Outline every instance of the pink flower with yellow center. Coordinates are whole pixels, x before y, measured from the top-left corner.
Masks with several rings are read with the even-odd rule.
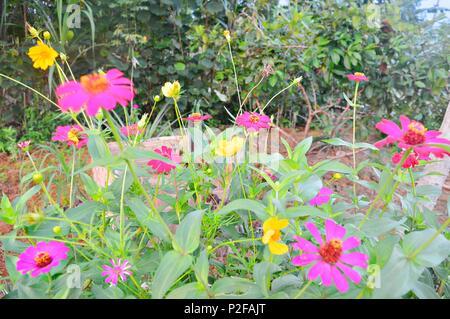
[[[56,92],[58,99],[58,104],[63,111],[68,111],[79,112],[84,108],[89,116],[95,116],[100,109],[111,110],[115,108],[118,103],[123,106],[126,106],[128,102],[134,98],[134,91],[132,83],[129,79],[123,77],[123,73],[117,69],[112,69],[105,73],[97,73],[81,76],[80,82],[74,81],[69,81],[57,87]]]
[[[212,118],[211,115],[207,114],[203,115],[200,113],[192,113],[189,117],[185,118],[183,118],[183,120],[192,121],[190,122],[195,122],[204,121],[209,119]]]
[[[168,173],[174,169],[176,168],[176,166],[165,162],[160,160],[157,160],[153,159],[148,162],[148,165],[152,167],[153,169],[157,171],[158,174],[164,174]],[[178,165],[181,161],[181,157],[175,153],[172,149],[162,145],[161,149],[156,149],[153,151],[165,157]]]
[[[133,273],[129,270],[131,267],[128,260],[123,260],[119,259],[117,260],[111,259],[110,262],[112,266],[104,265],[101,267],[105,270],[101,274],[104,278],[106,275],[105,282],[110,284],[112,286],[116,286],[120,277],[123,283],[127,280],[127,276],[133,275],[131,274]]]
[[[20,149],[25,152],[27,152],[31,143],[31,141],[29,140],[25,141],[23,141],[18,143],[17,146]]]
[[[322,187],[324,188],[321,188],[316,196],[309,201],[309,205],[314,206],[320,206],[324,204],[329,202],[331,198],[332,192],[333,194],[332,190],[326,187]]]
[[[355,74],[348,74],[347,76],[348,80],[358,82],[368,81],[368,78],[366,77],[364,73],[358,72],[353,73]]]
[[[303,251],[301,255],[294,257],[292,261],[294,265],[303,267],[312,264],[314,265],[308,270],[308,280],[316,280],[320,275],[323,285],[327,287],[334,283],[339,292],[344,293],[348,291],[349,286],[345,276],[349,278],[354,284],[359,284],[362,278],[360,274],[351,267],[367,268],[368,255],[358,252],[348,252],[360,245],[360,240],[356,237],[352,236],[344,239],[346,232],[345,228],[337,224],[331,219],[325,220],[325,230],[326,236],[325,241],[316,226],[312,222],[305,223],[305,226],[318,244],[318,246],[307,240],[298,236],[294,236],[297,242],[291,245],[296,249]]]
[[[52,141],[57,141],[66,142],[69,146],[73,145],[77,148],[80,148],[87,144],[88,140],[87,136],[79,125],[70,125],[66,126],[58,126],[53,134]]]
[[[401,129],[395,122],[385,119],[381,120],[375,127],[384,134],[387,134],[387,137],[375,143],[374,145],[379,148],[392,144],[397,143],[397,146],[403,150],[411,149],[420,159],[429,159],[430,153],[439,158],[450,154],[441,148],[437,147],[431,144],[441,144],[450,145],[450,141],[447,139],[438,137],[443,133],[433,130],[428,131],[422,123],[412,120],[402,114],[400,117]]]
[[[248,131],[258,131],[261,129],[266,128],[270,128],[271,124],[271,122],[270,118],[266,115],[261,114],[254,112],[244,112],[244,114],[240,115],[236,118],[236,123],[237,125],[245,127]]]
[[[143,131],[138,125],[137,123],[131,125],[122,127],[120,128],[120,132],[125,136],[134,136],[142,133]]]
[[[30,246],[20,255],[16,265],[17,271],[23,274],[30,272],[32,277],[36,277],[41,274],[50,272],[52,268],[59,266],[60,261],[66,259],[69,249],[64,243],[53,241],[49,242],[39,242],[34,246]]]

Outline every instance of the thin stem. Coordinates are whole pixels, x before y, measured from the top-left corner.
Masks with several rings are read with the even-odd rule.
[[[405,151],[402,158],[395,168],[393,173],[389,178],[382,186],[381,190],[378,193],[374,200],[369,207],[363,219],[358,226],[358,230],[359,229],[364,225],[368,218],[375,205],[381,197],[381,196],[384,192],[394,177],[398,172],[400,168],[408,157],[412,150],[413,149],[407,149],[409,150]]]
[[[69,202],[69,208],[71,208],[73,203],[72,196],[73,198],[73,194],[74,176],[75,165],[76,153],[76,149],[74,145],[73,148],[73,152],[72,161],[71,172],[70,183]]]
[[[356,82],[353,103],[353,119],[352,140],[352,147],[353,163],[353,167],[354,175],[356,172],[356,150],[354,146],[355,146],[356,140],[356,118],[357,98],[358,92],[359,82]],[[353,181],[353,194],[354,200],[356,203],[356,183],[357,182]]]
[[[260,85],[265,78],[264,75],[257,84],[251,88],[251,90],[249,91],[244,99],[240,105],[239,111],[238,112],[238,116],[242,111],[242,109],[245,104],[245,103],[250,96],[253,91]]]
[[[293,298],[295,299],[299,299],[304,293],[311,284],[314,281],[309,280],[311,281],[307,281],[309,282],[300,290],[299,291],[295,297]]]
[[[234,73],[235,83],[237,91],[238,97],[239,105],[242,105],[240,94],[240,89],[239,87],[237,74],[236,69],[232,52],[230,41],[227,41],[230,55],[233,68]],[[241,107],[240,110],[241,112]],[[238,114],[239,116],[239,113]]]
[[[122,183],[121,187],[120,208],[119,224],[120,234],[119,239],[121,251],[123,255],[125,253],[124,228],[124,204],[125,186],[126,178],[128,167],[129,166],[125,166],[125,170],[124,170]]]
[[[423,244],[417,249],[409,256],[407,257],[411,260],[414,259],[417,255],[431,244],[440,234],[441,233],[447,228],[450,223],[450,218],[448,218],[441,226],[431,238]]]
[[[294,85],[298,83],[297,79],[296,81],[295,79],[293,82],[286,87],[274,95],[265,105],[262,109],[261,112],[265,112],[264,111],[269,104],[278,96],[282,93],[290,88]]]

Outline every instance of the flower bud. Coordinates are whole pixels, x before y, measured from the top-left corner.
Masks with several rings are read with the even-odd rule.
[[[51,35],[50,32],[46,31],[43,33],[43,36],[45,40],[49,40],[51,39]]]
[[[39,31],[38,31],[33,27],[30,25],[28,25],[28,31],[30,34],[32,38],[36,38],[39,37]]]
[[[34,183],[39,184],[41,184],[43,181],[43,176],[42,174],[38,172],[39,173],[35,173],[32,177],[32,178],[34,182]]]
[[[139,129],[141,129],[145,127],[146,123],[146,122],[148,115],[146,112],[138,122],[137,124]]]
[[[153,98],[156,103],[158,103],[161,99],[159,95],[155,95],[157,96],[153,96],[155,97]]]
[[[35,212],[33,213],[29,213],[24,215],[24,217],[27,223],[31,225],[37,224],[43,221],[44,220],[44,216],[42,212]]]
[[[67,57],[66,54],[62,53],[59,54],[61,60],[65,62],[67,61]]]
[[[100,121],[103,120],[103,112],[100,110],[95,116],[96,119]]]
[[[55,226],[54,228],[53,226],[53,230],[52,228],[54,234],[58,235],[61,234],[62,229],[61,228],[60,226]]]
[[[231,42],[230,30],[229,32],[229,30],[225,30],[223,33],[224,37],[226,38],[227,42]]]

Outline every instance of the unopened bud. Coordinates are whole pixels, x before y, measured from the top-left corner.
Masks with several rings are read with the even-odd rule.
[[[43,33],[43,35],[44,39],[49,40],[51,39],[51,35],[50,32],[46,31]]]
[[[33,181],[37,184],[41,184],[43,181],[43,175],[40,173],[35,173],[32,177]]]
[[[161,99],[159,95],[155,95],[157,96],[153,96],[155,97],[153,98],[156,103],[158,103]]]

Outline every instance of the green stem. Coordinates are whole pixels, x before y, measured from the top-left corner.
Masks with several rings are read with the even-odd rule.
[[[375,205],[381,197],[384,192],[393,179],[397,174],[400,168],[408,157],[412,150],[413,149],[408,149],[408,150],[404,152],[403,156],[400,161],[395,168],[393,173],[389,178],[382,186],[381,190],[378,193],[374,200],[369,207],[363,219],[358,226],[358,230],[359,229],[364,225],[368,218]]]
[[[294,298],[295,299],[299,299],[304,293],[311,284],[314,281],[308,281],[308,282],[297,294]]]
[[[119,227],[120,231],[119,239],[121,252],[123,254],[125,254],[125,250],[124,229],[124,204],[125,186],[126,178],[128,167],[129,166],[125,166],[125,171],[124,169],[122,184],[121,188],[120,207]]]
[[[69,200],[69,208],[72,208],[73,200],[72,201],[73,193],[74,175],[75,166],[76,150],[75,146],[73,146],[72,166],[71,169],[70,185]]]
[[[233,68],[234,73],[235,83],[237,91],[238,97],[239,105],[242,105],[240,94],[240,90],[238,82],[237,72],[236,69],[232,52],[230,41],[227,41],[230,55]],[[241,112],[241,109],[240,110]],[[239,116],[239,113],[238,114]]]
[[[353,148],[352,146],[353,164],[353,169],[355,176],[356,174],[356,150],[354,146],[356,142],[356,118],[357,98],[358,92],[359,82],[356,82],[353,104],[353,115],[352,140]],[[353,195],[355,203],[356,203],[356,196],[357,198],[356,191],[356,183],[357,182],[353,181]]]
[[[409,256],[407,257],[411,260],[414,259],[417,255],[427,247],[447,228],[450,223],[450,218],[448,218],[441,226],[431,238],[423,244],[417,249]]]
[[[269,104],[279,95],[290,88],[294,85],[298,83],[299,82],[297,78],[296,80],[292,81],[293,82],[286,87],[274,95],[264,106],[261,111],[261,113],[264,112],[264,111]]]

